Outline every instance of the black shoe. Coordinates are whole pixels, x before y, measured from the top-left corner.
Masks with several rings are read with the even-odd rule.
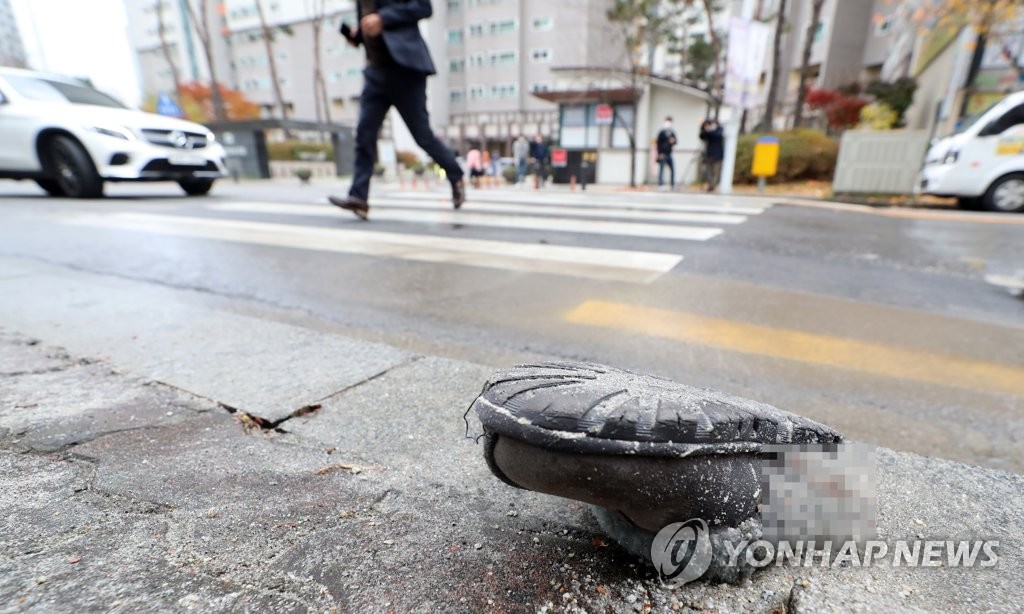
[[[368,219],[369,206],[366,201],[351,195],[343,198],[332,196],[327,197],[329,201],[332,205],[351,212],[364,221]]]
[[[462,207],[466,200],[465,191],[465,182],[461,179],[452,183],[452,202],[454,209],[458,210]]]

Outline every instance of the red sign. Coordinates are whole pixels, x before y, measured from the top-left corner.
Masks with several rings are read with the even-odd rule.
[[[554,149],[551,153],[552,166],[558,168],[563,168],[568,166],[568,152],[564,149]]]
[[[601,104],[596,106],[595,113],[595,121],[596,125],[613,125],[614,111],[611,105],[607,104]]]

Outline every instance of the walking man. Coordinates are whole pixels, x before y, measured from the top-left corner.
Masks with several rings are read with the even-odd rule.
[[[535,135],[534,140],[530,145],[530,157],[533,159],[536,166],[536,171],[538,179],[538,186],[543,188],[546,183],[547,177],[547,165],[550,154],[549,146],[546,144],[542,135],[538,133]]]
[[[369,209],[369,187],[376,159],[378,135],[386,115],[392,106],[396,108],[419,146],[443,168],[452,188],[452,204],[458,210],[465,201],[463,173],[452,152],[431,131],[426,103],[426,79],[437,72],[418,28],[418,21],[432,17],[431,0],[355,0],[359,25],[353,30],[343,23],[341,32],[352,46],[364,46],[367,59],[356,138],[355,167],[353,182],[347,197],[329,196],[330,203],[367,220]]]
[[[513,155],[516,167],[516,181],[517,187],[521,187],[525,182],[528,171],[528,163],[530,151],[530,143],[524,135],[520,135],[513,144]]]
[[[670,171],[670,184],[673,191],[675,188],[675,171],[673,154],[673,150],[678,141],[676,134],[673,128],[673,122],[672,117],[666,117],[662,130],[657,134],[657,149],[659,170],[658,179],[659,189],[664,190],[664,173],[666,166]]]
[[[705,143],[705,173],[707,184],[707,192],[713,192],[718,187],[724,156],[724,130],[716,120],[708,118],[701,126],[700,139]]]

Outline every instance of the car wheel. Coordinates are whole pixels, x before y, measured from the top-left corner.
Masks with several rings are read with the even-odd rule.
[[[56,180],[50,179],[36,179],[35,181],[40,188],[47,192],[50,196],[57,197],[63,197],[64,193]]]
[[[1017,173],[1005,176],[995,182],[989,189],[983,199],[984,207],[988,210],[996,212],[1024,212],[1024,174]]]
[[[185,179],[178,182],[181,188],[190,196],[205,196],[210,192],[214,184],[214,180],[208,179]]]
[[[75,140],[66,136],[58,135],[50,139],[46,150],[48,155],[49,169],[53,176],[53,180],[64,195],[73,198],[99,198],[103,196],[103,182],[96,170],[90,157],[84,148]]]

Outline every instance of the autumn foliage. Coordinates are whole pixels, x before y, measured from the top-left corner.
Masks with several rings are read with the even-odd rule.
[[[201,123],[211,122],[215,120],[215,116],[212,98],[212,89],[208,85],[196,82],[182,84],[178,99],[179,103],[187,119]],[[260,105],[249,100],[239,91],[221,85],[220,88],[225,104],[228,119],[235,121],[257,119],[261,117]],[[145,105],[145,109],[151,111],[155,110],[156,102],[154,98]]]
[[[814,110],[822,110],[825,114],[829,127],[836,130],[840,130],[853,127],[859,124],[861,111],[869,102],[858,96],[848,95],[836,90],[823,88],[809,90],[807,97],[807,105]]]

